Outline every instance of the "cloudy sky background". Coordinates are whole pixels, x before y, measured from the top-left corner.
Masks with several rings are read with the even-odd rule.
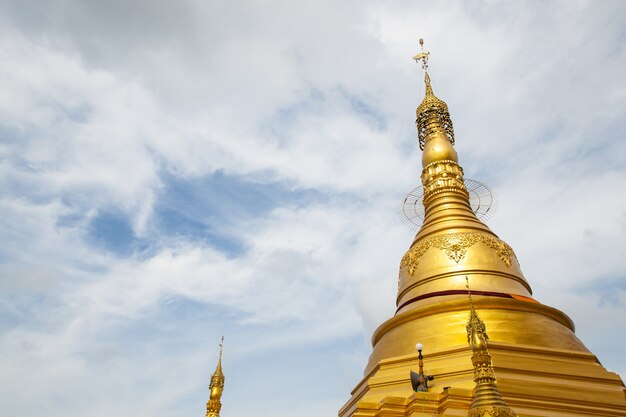
[[[454,121],[459,155],[467,176],[490,184],[499,196],[500,208],[488,225],[514,248],[538,300],[563,310],[576,322],[578,335],[607,368],[626,376],[626,244],[626,3],[617,1],[508,2],[324,1],[131,1],[0,1],[0,399],[0,414],[8,416],[203,416],[220,336],[225,335],[223,416],[268,415],[333,416],[359,380],[371,349],[369,336],[375,327],[393,314],[398,263],[414,234],[399,221],[396,210],[404,194],[419,183],[420,163],[413,112],[424,94],[420,68],[409,58],[418,51],[417,38],[425,37],[435,92],[448,103]]]

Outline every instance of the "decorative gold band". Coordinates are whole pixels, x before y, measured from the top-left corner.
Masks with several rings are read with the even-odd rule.
[[[424,239],[409,249],[402,259],[400,267],[406,269],[409,274],[413,275],[418,265],[421,258],[429,248],[434,247],[444,251],[449,258],[457,263],[464,258],[468,248],[479,242],[494,250],[498,256],[508,268],[512,265],[513,260],[517,261],[514,251],[509,245],[497,238],[489,234],[480,232],[463,232],[459,233],[452,233],[432,236]]]

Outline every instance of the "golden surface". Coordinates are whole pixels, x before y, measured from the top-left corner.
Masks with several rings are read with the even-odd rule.
[[[425,128],[429,139],[425,141],[422,161],[423,165],[427,165],[437,161],[447,160],[458,161],[458,156],[456,151],[452,145],[445,131],[437,131],[432,133],[428,133],[428,129],[434,129],[433,125],[428,125]]]
[[[430,76],[425,72],[426,94],[416,113],[420,148],[424,151],[421,180],[424,187],[424,223],[401,261],[398,280],[397,313],[381,325],[372,336],[373,350],[361,381],[352,392],[352,396],[339,412],[339,416],[468,416],[473,397],[474,367],[467,343],[466,324],[468,313],[467,295],[463,293],[466,276],[471,280],[475,308],[489,330],[489,350],[498,379],[499,393],[520,417],[603,416],[626,416],[626,390],[619,376],[606,370],[575,335],[572,321],[558,310],[531,300],[532,291],[522,272],[513,249],[477,218],[471,209],[454,145],[454,133],[447,105],[433,94]],[[414,393],[408,376],[417,359],[414,347],[418,341],[424,345],[424,372],[436,377],[428,392]],[[423,51],[414,57],[426,71],[429,53]]]
[[[221,408],[221,397],[223,390],[225,381],[225,377],[223,373],[221,364],[223,347],[223,336],[220,345],[220,350],[219,357],[216,369],[211,378],[211,381],[209,386],[210,392],[210,398],[207,403],[207,407],[206,417],[219,417]]]

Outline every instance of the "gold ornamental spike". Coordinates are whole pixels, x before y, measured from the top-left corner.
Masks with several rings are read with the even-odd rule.
[[[488,337],[485,324],[480,318],[476,311],[472,300],[468,277],[466,275],[466,285],[470,306],[470,315],[466,326],[468,342],[472,350],[472,361],[474,369],[474,380],[475,384],[474,397],[469,412],[468,417],[516,417],[516,414],[507,404],[502,397],[497,387],[495,374],[492,365],[491,357],[488,351]]]
[[[224,338],[223,336],[221,337],[220,346],[219,344],[220,349],[218,363],[219,368],[221,369],[221,364],[223,349]]]
[[[488,341],[489,339],[484,322],[480,319],[476,312],[473,302],[469,285],[469,279],[466,275],[466,287],[467,289],[470,307],[470,315],[466,327],[468,343],[473,351],[484,348],[486,350],[488,346]]]
[[[220,349],[218,361],[215,372],[213,373],[209,387],[210,391],[210,398],[207,404],[207,408],[206,417],[219,417],[221,408],[221,398],[223,391],[225,379],[221,365],[223,348],[224,337],[222,336],[220,344]]]
[[[430,53],[424,50],[423,43],[423,39],[419,39],[421,52],[413,57],[416,63],[420,63],[424,72],[425,92],[425,96],[422,102],[418,107],[416,111],[416,122],[420,149],[424,151],[422,162],[424,167],[431,163],[438,161],[453,160],[451,161],[458,162],[457,154],[453,147],[455,142],[453,127],[447,104],[442,100],[435,96],[432,88],[431,81],[428,71],[428,62]]]

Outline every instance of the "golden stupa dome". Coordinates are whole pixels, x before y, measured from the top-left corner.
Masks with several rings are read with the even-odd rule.
[[[466,278],[472,282],[472,291],[481,307],[490,309],[485,315],[490,323],[502,323],[506,317],[507,326],[493,325],[493,338],[498,342],[537,345],[552,348],[584,349],[574,334],[572,321],[558,310],[537,303],[532,297],[532,289],[524,277],[514,250],[476,216],[471,206],[462,168],[458,162],[453,127],[447,104],[434,95],[426,63],[429,53],[423,52],[413,58],[422,62],[425,73],[425,96],[416,111],[416,122],[420,147],[423,151],[421,181],[423,188],[424,222],[400,263],[395,316],[379,327],[373,335],[374,350],[365,373],[372,371],[381,359],[393,353],[401,355],[413,349],[410,341],[418,339],[436,351],[463,344],[466,337],[463,324],[466,316],[467,300]],[[400,335],[413,335],[405,341]],[[442,329],[436,333],[427,329]]]
[[[422,225],[400,263],[395,314],[376,329],[372,337],[373,349],[361,381],[352,392],[352,396],[339,413],[339,417],[404,415],[487,416],[515,417],[517,409],[521,416],[617,416],[626,416],[623,381],[615,374],[607,371],[575,335],[573,322],[563,312],[533,300],[530,286],[524,277],[513,249],[478,219],[470,204],[470,194],[454,146],[454,134],[447,105],[433,94],[429,74],[425,72],[426,94],[416,113],[420,149],[424,151],[421,176],[424,216]],[[421,382],[424,376],[422,350],[425,345],[428,353],[428,371],[435,381],[429,386]],[[427,71],[429,52],[423,51],[413,58]],[[418,390],[411,382],[416,362],[420,369]],[[468,322],[468,299],[471,281],[470,316]],[[419,342],[418,355],[415,355],[415,342]],[[495,372],[502,381],[496,385]],[[498,368],[492,366],[492,353]]]
[[[469,194],[465,185],[463,169],[458,163],[453,127],[447,104],[434,95],[429,74],[425,72],[425,96],[416,111],[416,122],[420,147],[423,151],[421,180],[424,190],[423,202],[425,215],[423,224],[401,262],[398,281],[397,314],[439,303],[444,299],[449,301],[465,299],[465,278],[470,277],[478,294],[505,298],[516,297],[531,300],[532,290],[524,277],[513,249],[503,241],[485,224],[477,218],[469,203]]]

